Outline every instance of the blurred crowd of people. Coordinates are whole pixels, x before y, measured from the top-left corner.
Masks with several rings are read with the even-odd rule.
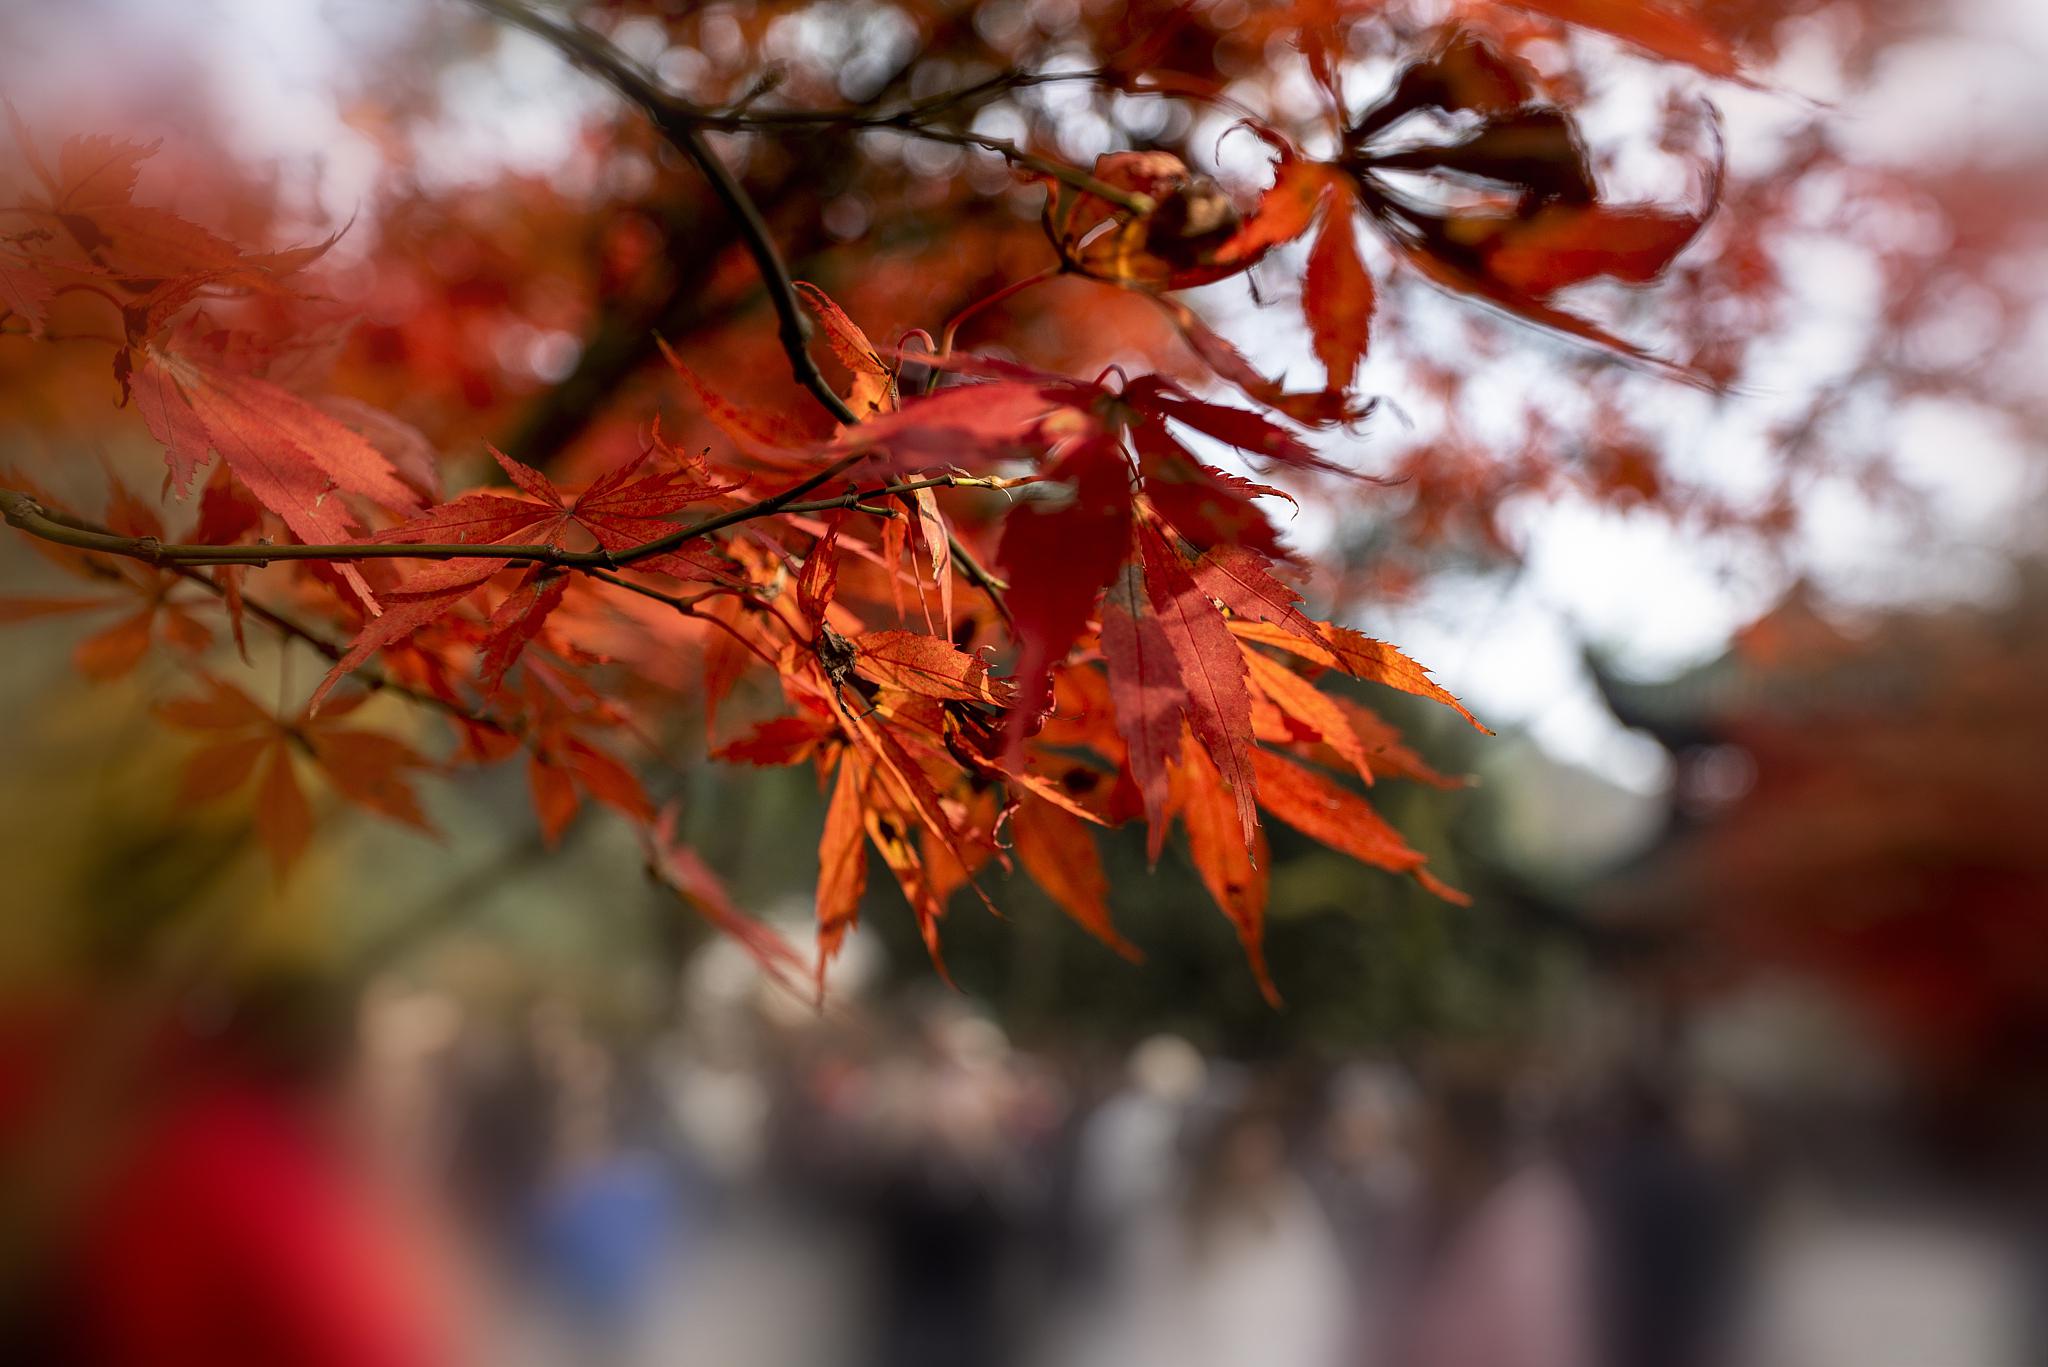
[[[1559,1107],[1491,1077],[1464,1087],[1416,1077],[1388,1060],[1236,1065],[1165,1034],[1116,1055],[1095,1046],[1017,1048],[963,997],[815,1014],[788,999],[697,991],[677,1029],[621,1048],[552,999],[495,1015],[462,1014],[432,994],[372,999],[391,1045],[364,1055],[390,1155],[447,1198],[485,1272],[492,1361],[654,1363],[715,1360],[738,1367],[1376,1367],[1703,1367],[1730,1360],[1742,1239],[1754,1191],[1740,1114],[1719,1099],[1637,1082]]]
[[[2039,1360],[2043,1226],[2014,1211],[1986,1224],[1954,1200],[1854,1207],[1784,1160],[1785,1117],[1674,1062],[1567,1077],[1552,1045],[1415,1059],[1225,1059],[1169,1034],[1117,1049],[1085,1033],[1020,1046],[966,997],[938,990],[891,1001],[836,995],[823,1009],[766,987],[746,972],[687,983],[664,1027],[555,992],[477,998],[423,983],[374,985],[354,1008],[354,1032],[304,1029],[305,1006],[190,1020],[87,1068],[65,1061],[63,1018],[0,1029],[0,1125],[12,1125],[5,1229],[34,1236],[39,1262],[0,1261],[1,1361],[129,1367],[670,1367],[1480,1367],[2016,1367]],[[117,1066],[135,1077],[122,1096],[100,1086]]]

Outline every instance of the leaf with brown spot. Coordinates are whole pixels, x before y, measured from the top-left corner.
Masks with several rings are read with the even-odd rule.
[[[936,699],[979,703],[996,708],[1007,707],[1015,698],[1014,684],[992,675],[986,658],[958,650],[940,638],[904,630],[884,630],[865,633],[855,640],[857,671],[880,685]]]

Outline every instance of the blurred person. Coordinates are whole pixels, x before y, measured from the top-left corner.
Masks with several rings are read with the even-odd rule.
[[[1595,1348],[1591,1287],[1592,1235],[1583,1205],[1562,1168],[1546,1161],[1515,1172],[1482,1202],[1425,1279],[1413,1313],[1404,1360],[1414,1367],[1602,1367]]]
[[[1459,1222],[1421,1287],[1409,1333],[1407,1359],[1417,1367],[1716,1367],[1729,1361],[1729,1332],[1738,1311],[1741,1234],[1748,1204],[1733,1169],[1738,1130],[1724,1106],[1697,1106],[1689,1129],[1664,1080],[1642,1072],[1624,1077],[1578,1114],[1557,1139],[1517,1165]]]
[[[1200,1147],[1178,1200],[1169,1210],[1142,1223],[1093,1333],[1079,1346],[1081,1362],[1151,1367],[1336,1367],[1345,1361],[1349,1294],[1341,1255],[1323,1212],[1289,1160],[1287,1141],[1277,1121],[1263,1109],[1248,1106],[1222,1118]]]
[[[1174,1196],[1179,1170],[1178,1148],[1191,1107],[1203,1088],[1208,1070],[1202,1055],[1192,1044],[1176,1036],[1161,1033],[1139,1043],[1129,1055],[1122,1086],[1089,1114],[1078,1137],[1074,1197],[1083,1259],[1092,1262],[1114,1255],[1117,1241],[1140,1222],[1159,1212]]]
[[[455,1117],[449,1085],[451,1054],[463,1035],[464,1010],[449,995],[430,989],[412,989],[390,980],[369,982],[357,1010],[356,1048],[349,1079],[351,1109],[358,1115],[358,1127],[380,1172],[418,1201],[444,1201]]]
[[[668,1123],[693,1174],[726,1192],[757,1179],[768,1156],[770,1123],[774,1100],[740,1019],[733,1013],[707,1014],[694,1028],[669,1042],[661,1051],[657,1080]]]
[[[222,992],[206,1013],[150,1009],[145,990],[128,981],[103,986],[93,1005],[15,1003],[0,1023],[0,1180],[12,1253],[0,1316],[0,1361],[50,1367],[200,1367],[440,1367],[454,1359],[453,1284],[433,1230],[377,1189],[344,1142],[338,1098],[347,1012],[317,985],[296,980]]]
[[[882,1098],[874,1213],[882,1284],[877,1363],[882,1367],[999,1367],[1016,1353],[1020,1336],[1013,1288],[1031,1177],[1012,1132],[1007,1042],[994,1024],[948,1003],[924,1013],[916,1059],[900,1070]]]
[[[548,1082],[529,1036],[513,1021],[474,1011],[467,1018],[453,1048],[448,1080],[452,1106],[450,1172],[454,1196],[469,1224],[487,1252],[510,1255],[518,1249],[525,1219],[543,1180],[548,1163]]]
[[[552,1131],[549,1170],[531,1213],[530,1236],[534,1270],[543,1289],[563,1313],[579,1361],[596,1365],[630,1361],[655,1290],[675,1248],[679,1205],[673,1180],[659,1153],[632,1134],[619,1068],[612,1054],[561,1008],[545,1006],[535,1014],[535,1030],[552,1086]]]
[[[1389,1350],[1386,1313],[1416,1252],[1423,1193],[1423,1179],[1404,1133],[1408,1086],[1392,1069],[1354,1064],[1333,1078],[1327,1112],[1316,1132],[1308,1179],[1327,1212],[1347,1271],[1354,1348],[1346,1357],[1358,1365],[1383,1361]]]
[[[1659,1073],[1624,1076],[1595,1110],[1591,1132],[1580,1139],[1568,1160],[1595,1234],[1593,1281],[1599,1359],[1610,1367],[1709,1367],[1727,1361],[1726,1333],[1738,1300],[1741,1243],[1750,1211],[1750,1194],[1741,1178],[1744,1143],[1741,1116],[1725,1096],[1702,1087],[1681,1087]]]

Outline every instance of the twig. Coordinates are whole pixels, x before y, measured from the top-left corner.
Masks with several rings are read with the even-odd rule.
[[[660,293],[603,320],[584,344],[572,375],[544,392],[499,446],[527,464],[544,469],[602,409],[608,397],[653,353],[657,336],[682,336],[732,316],[752,301],[749,293],[728,294],[709,304],[702,297],[726,251],[739,237],[738,222],[726,213],[698,214],[694,204],[670,207],[664,214],[668,241],[689,240],[690,252],[671,262],[672,279]],[[771,217],[796,191],[814,187],[846,154],[845,137],[796,138],[797,155],[749,190],[765,215]],[[970,11],[961,11],[929,33],[925,48],[903,57],[877,94],[897,91],[931,50],[972,31]],[[813,215],[796,223],[797,237],[782,242],[793,276],[804,278],[813,274],[802,259],[824,245],[824,231]],[[744,131],[775,131],[852,134],[856,127],[834,116],[782,120],[781,115],[761,116],[766,126]],[[1003,79],[993,79],[916,102],[913,110],[941,110],[949,101],[974,99],[978,91]],[[914,111],[908,107],[895,110],[890,118]]]
[[[618,551],[577,551],[547,544],[477,543],[375,543],[240,545],[165,542],[155,537],[124,537],[41,505],[18,491],[0,488],[0,515],[12,526],[38,538],[75,549],[137,560],[163,569],[237,565],[262,567],[274,562],[352,563],[382,559],[458,560],[493,559],[520,565],[542,565],[587,573],[625,568],[668,552],[688,542],[744,522],[781,514],[823,512],[849,508],[877,515],[894,515],[895,509],[868,506],[875,500],[935,488],[1010,488],[1033,480],[947,474],[867,487],[824,498],[804,500],[800,496],[833,479],[867,457],[866,451],[850,454],[778,494],[702,520],[663,537]]]
[[[500,717],[468,707],[457,701],[398,682],[374,668],[363,666],[354,671],[354,677],[372,691],[388,692],[476,725],[511,735],[517,734],[518,728]],[[338,663],[346,653],[345,648],[278,612],[245,596],[242,601],[243,612],[273,628],[286,638],[299,641],[333,663]],[[217,596],[225,597],[226,590],[211,578],[190,567],[174,565],[168,568],[178,576],[203,587]]]
[[[1014,634],[1016,623],[1004,595],[1009,585],[988,570],[957,535],[949,531],[948,539],[951,558],[968,580],[981,590]]]
[[[795,291],[794,283],[756,203],[706,141],[704,113],[668,95],[605,39],[586,27],[558,23],[508,0],[472,0],[484,10],[545,40],[572,61],[599,76],[642,111],[665,137],[696,165],[733,217],[764,284],[778,320],[778,335],[796,380],[842,424],[855,425],[859,418],[831,387],[807,349],[811,326]]]
[[[1076,167],[1032,153],[1005,139],[932,127],[922,121],[933,114],[1009,89],[1069,80],[1117,85],[1108,72],[1008,73],[957,91],[945,92],[888,114],[844,110],[723,113],[697,106],[664,90],[600,35],[584,27],[557,23],[511,0],[471,0],[480,8],[553,44],[568,57],[604,78],[645,112],[678,147],[702,166],[698,153],[679,139],[676,129],[743,132],[778,126],[845,126],[885,130],[965,146],[977,146],[1097,196],[1131,214],[1143,216],[1156,206],[1148,196],[1113,186]]]
[[[1103,69],[1054,72],[1005,71],[967,86],[936,93],[885,113],[859,106],[816,109],[705,112],[705,125],[736,132],[788,127],[892,128],[914,132],[925,118],[974,105],[1003,94],[1047,84],[1087,82],[1115,89],[1125,89],[1122,77]]]
[[[897,130],[925,139],[966,147],[978,147],[998,154],[1008,160],[1079,189],[1138,217],[1148,215],[1157,205],[1148,195],[1122,189],[1067,164],[1029,151],[1005,139],[979,134],[920,126],[901,127]]]
[[[958,330],[973,316],[1030,288],[1056,278],[1063,273],[1064,267],[1058,265],[1014,281],[966,305],[951,317],[944,326],[937,349],[937,355],[946,356],[952,353]],[[939,373],[935,367],[934,376]]]
[[[46,510],[16,491],[0,489],[0,509],[8,523],[43,539],[93,552],[148,560],[148,553],[138,547],[154,538],[123,538],[92,522],[64,513]],[[480,726],[512,734],[518,730],[510,723],[447,698],[402,684],[367,666],[355,674],[372,691],[386,691]],[[280,635],[306,645],[331,662],[340,662],[347,649],[274,609],[243,596],[242,611],[278,631]],[[228,590],[193,565],[166,560],[159,567],[224,599]],[[131,544],[139,548],[121,549],[122,544]]]

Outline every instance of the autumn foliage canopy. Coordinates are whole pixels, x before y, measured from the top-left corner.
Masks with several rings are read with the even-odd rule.
[[[984,52],[944,89],[881,83],[867,102],[809,104],[765,75],[716,104],[677,95],[590,23],[484,0],[490,18],[538,37],[611,88],[633,117],[618,128],[711,190],[692,221],[670,225],[672,278],[702,267],[700,287],[614,308],[626,349],[660,348],[663,379],[605,442],[535,436],[580,402],[572,374],[548,419],[503,442],[408,409],[411,388],[465,387],[459,315],[488,303],[453,296],[337,322],[322,272],[350,229],[301,245],[236,240],[138,191],[152,157],[179,154],[111,132],[63,136],[13,115],[17,188],[0,219],[0,312],[11,348],[100,349],[119,419],[162,446],[161,487],[112,486],[98,507],[59,498],[59,478],[17,457],[2,484],[5,518],[78,584],[74,593],[0,599],[0,621],[93,615],[75,664],[91,680],[122,675],[152,652],[179,661],[190,680],[156,715],[192,742],[181,796],[202,804],[254,789],[257,828],[281,878],[307,844],[322,794],[430,831],[414,785],[454,765],[523,764],[539,831],[551,841],[592,801],[639,827],[653,875],[787,976],[812,966],[740,911],[649,789],[678,719],[702,716],[720,764],[811,767],[827,802],[816,896],[819,971],[853,926],[876,854],[938,960],[943,916],[995,867],[1020,866],[1078,922],[1122,953],[1096,830],[1139,823],[1153,859],[1179,839],[1259,974],[1271,821],[1456,899],[1366,793],[1385,780],[1448,785],[1359,694],[1321,686],[1342,675],[1469,713],[1398,647],[1310,614],[1282,523],[1293,499],[1340,509],[1377,492],[1311,437],[1356,429],[1377,407],[1358,377],[1388,310],[1390,268],[1672,385],[1720,383],[1710,359],[1665,356],[1574,309],[1564,293],[1588,282],[1646,285],[1666,271],[1715,211],[1720,175],[1711,144],[1697,156],[1690,203],[1616,203],[1603,193],[1562,77],[1525,56],[1579,31],[1718,81],[1745,79],[1729,42],[1665,0],[1473,0],[1429,27],[1393,26],[1407,52],[1389,80],[1363,78],[1347,54],[1387,21],[1377,4],[1303,0],[1243,20],[1262,51],[1301,65],[1319,112],[1307,118],[1252,106],[1239,82],[1183,59],[1181,41],[1216,35],[1189,11],[1096,13],[1072,38],[1092,64],[1033,68]],[[893,185],[876,190],[874,234],[926,235],[977,264],[937,299],[884,266],[827,288],[794,277],[817,230],[761,203],[818,168],[820,137],[884,137],[1005,162],[1010,176],[981,195],[1036,205],[1035,220]],[[1019,91],[1059,83],[1226,116],[1266,166],[1256,197],[1235,196],[1166,146],[1108,147],[1088,166],[974,120],[976,112]],[[1265,265],[1264,283],[1294,294],[1317,383],[1282,382],[1198,314],[1184,293]],[[258,636],[323,657],[325,677],[278,705],[245,663]],[[647,273],[645,235],[624,217],[587,250],[601,291]],[[357,721],[358,704],[381,691],[440,719],[452,742],[438,749]],[[722,298],[723,362],[673,304]],[[1118,364],[1077,370],[1092,328],[1136,338]],[[742,687],[779,689],[780,708],[735,722],[721,709]],[[736,175],[736,147],[793,150]],[[932,15],[928,41],[973,46]]]

